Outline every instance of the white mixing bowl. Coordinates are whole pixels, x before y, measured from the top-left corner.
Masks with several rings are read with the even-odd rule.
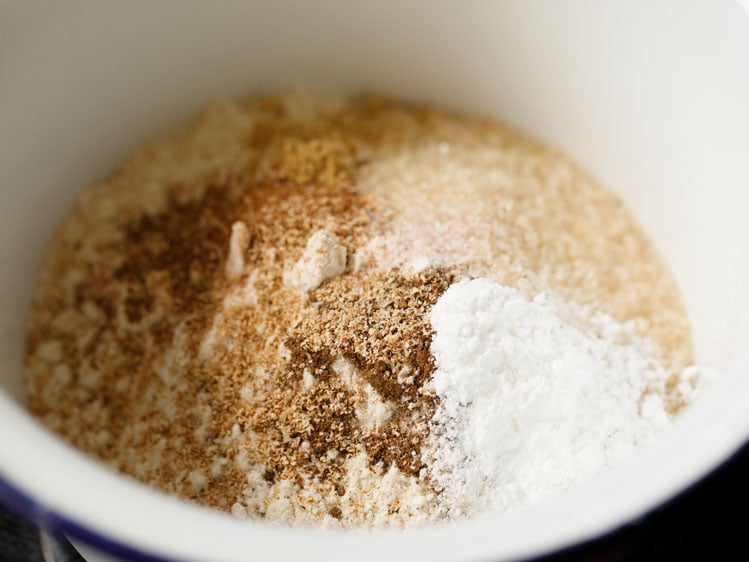
[[[44,525],[72,536],[91,559],[244,560],[495,560],[541,554],[588,539],[633,521],[705,476],[749,438],[749,140],[749,16],[732,0],[598,2],[594,0],[479,2],[330,1],[316,2],[16,2],[4,0],[0,5],[0,381],[0,497]],[[234,520],[228,516],[184,504],[110,472],[58,441],[24,412],[21,395],[25,320],[40,257],[55,227],[70,206],[75,191],[109,173],[126,153],[147,139],[175,130],[208,100],[284,89],[296,85],[319,92],[343,92],[366,88],[502,118],[563,148],[624,198],[670,263],[682,290],[693,326],[698,361],[720,370],[720,377],[656,444],[609,473],[517,513],[491,515],[451,525],[409,532],[339,533],[288,530]]]

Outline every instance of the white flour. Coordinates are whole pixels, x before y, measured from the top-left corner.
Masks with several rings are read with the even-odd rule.
[[[431,322],[435,332],[431,348],[438,365],[432,382],[440,400],[429,447],[433,456],[432,476],[443,494],[442,503],[451,517],[491,509],[506,510],[518,508],[544,495],[570,487],[576,481],[613,464],[650,439],[669,421],[661,394],[667,375],[663,367],[655,363],[645,343],[627,332],[628,328],[601,314],[594,319],[596,335],[582,330],[561,319],[575,309],[573,304],[560,311],[544,294],[530,301],[521,293],[483,278],[456,283],[445,292],[431,311]]]

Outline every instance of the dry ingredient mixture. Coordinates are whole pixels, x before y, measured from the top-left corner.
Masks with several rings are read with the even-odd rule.
[[[699,389],[685,314],[670,273],[621,202],[560,153],[501,124],[371,95],[331,101],[293,93],[243,102],[214,104],[185,132],[141,148],[108,180],[83,194],[53,240],[40,275],[28,333],[27,374],[29,409],[71,443],[125,473],[174,494],[245,517],[295,524],[358,526],[409,525],[519,507],[612,465],[655,435]]]

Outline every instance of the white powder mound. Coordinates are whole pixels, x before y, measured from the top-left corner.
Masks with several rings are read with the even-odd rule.
[[[237,278],[243,273],[245,267],[244,254],[250,242],[250,233],[246,224],[240,220],[232,224],[231,235],[229,246],[229,252],[225,266],[225,274],[230,281]]]
[[[606,336],[586,332],[564,321],[553,303],[542,294],[530,301],[521,292],[483,279],[465,280],[450,287],[433,307],[430,319],[435,332],[431,347],[437,366],[432,383],[440,400],[428,449],[433,459],[432,476],[442,492],[441,504],[450,517],[493,509],[504,511],[521,507],[539,497],[571,487],[577,481],[616,463],[653,437],[670,420],[662,398],[667,373],[635,337],[622,338],[623,326],[600,314],[596,319],[596,331]]]
[[[285,284],[300,292],[304,292],[316,289],[326,280],[340,274],[345,270],[347,259],[346,249],[340,244],[337,235],[323,229],[317,231],[309,238],[303,255],[290,271],[286,272],[284,276]]]

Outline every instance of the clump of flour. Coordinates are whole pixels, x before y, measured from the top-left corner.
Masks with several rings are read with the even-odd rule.
[[[624,333],[628,328],[601,314],[596,317],[596,330],[584,330],[564,320],[575,306],[567,304],[565,310],[542,294],[529,301],[521,292],[485,279],[465,280],[450,287],[433,307],[430,319],[435,332],[431,347],[437,365],[432,384],[441,402],[434,417],[430,442],[432,477],[442,495],[441,504],[449,517],[492,509],[513,510],[552,492],[569,488],[573,483],[616,463],[653,437],[670,420],[663,397],[667,373],[643,340]]]

